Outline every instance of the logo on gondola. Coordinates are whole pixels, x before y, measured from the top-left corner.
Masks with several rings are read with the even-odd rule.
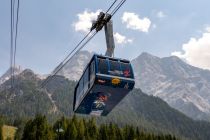
[[[112,80],[112,84],[115,85],[121,84],[119,83],[121,82],[119,78],[113,78]]]
[[[127,89],[129,88],[129,83],[125,84],[124,88]]]
[[[102,102],[106,102],[108,100],[108,96],[104,95],[101,95],[101,97],[100,95],[98,99]]]
[[[98,79],[98,82],[102,84],[106,83],[106,81],[104,80]]]
[[[98,100],[96,100],[93,104],[92,110],[93,108],[98,109],[99,109],[103,110],[105,106],[105,103]]]
[[[129,70],[125,70],[123,73],[125,77],[129,77],[130,75],[130,71]]]
[[[113,70],[115,71],[109,71],[110,74],[115,75],[122,75],[123,73],[124,72],[117,70]]]

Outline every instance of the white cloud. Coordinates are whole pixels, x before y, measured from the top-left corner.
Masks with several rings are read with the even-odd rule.
[[[81,31],[86,33],[89,32],[90,29],[92,25],[92,21],[97,19],[97,17],[101,10],[97,10],[96,12],[91,12],[87,10],[86,10],[82,13],[77,14],[78,20],[77,22],[73,23],[74,29],[75,27],[75,31]]]
[[[163,11],[159,11],[157,14],[158,19],[159,18],[163,18],[167,16],[166,15]]]
[[[183,52],[176,51],[171,54],[174,55],[186,60],[188,63],[194,66],[199,67],[205,69],[210,69],[210,30],[204,33],[203,33],[202,37],[198,39],[194,38],[191,38],[188,43],[184,44],[183,44],[182,48]]]
[[[206,27],[206,31],[209,32],[210,32],[210,27]]]
[[[150,28],[151,22],[149,18],[145,17],[141,19],[138,17],[140,16],[134,13],[126,12],[123,13],[122,22],[125,23],[126,23],[126,27],[130,29],[136,30],[144,32],[148,32],[149,28]]]
[[[132,39],[128,39],[127,37],[122,35],[118,33],[114,33],[114,37],[117,44],[124,44],[131,43],[134,41]]]

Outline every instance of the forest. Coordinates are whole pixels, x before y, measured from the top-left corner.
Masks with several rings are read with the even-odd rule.
[[[15,120],[12,125],[18,128],[16,132],[15,139],[18,140],[177,140],[177,138],[170,134],[153,134],[140,129],[131,125],[127,125],[120,127],[116,124],[112,123],[104,124],[100,124],[100,125],[96,123],[96,119],[92,117],[88,119],[83,118],[75,116],[68,118],[62,117],[52,124],[48,122],[47,118],[42,115],[36,115],[36,117],[32,119],[26,120]],[[0,123],[0,140],[3,140],[2,130],[2,126],[9,122],[5,118],[1,118]],[[9,139],[11,138],[6,138]]]

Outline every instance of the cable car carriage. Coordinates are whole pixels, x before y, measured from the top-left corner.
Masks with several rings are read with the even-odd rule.
[[[92,58],[90,62],[87,66],[81,78],[77,84],[75,88],[74,99],[74,108],[73,108],[76,113],[87,114],[99,116],[105,116],[128,94],[134,87],[135,82],[134,81],[134,76],[132,68],[130,62],[127,60],[118,59],[105,56],[95,55]]]
[[[73,109],[75,113],[95,115],[98,116],[105,116],[125,97],[134,87],[135,83],[134,78],[134,74],[131,65],[130,61],[122,59],[113,58],[114,48],[115,48],[113,34],[113,27],[111,19],[111,15],[101,12],[98,17],[97,21],[93,23],[91,31],[95,29],[98,33],[105,25],[105,32],[107,47],[106,56],[103,56],[95,54],[92,58],[89,63],[86,67],[83,74],[80,79],[75,88],[74,94],[74,98]]]
[[[97,20],[93,22],[92,26],[90,29],[90,31],[82,40],[64,60],[53,72],[53,75],[50,75],[43,83],[42,81],[41,87],[44,87],[59,71],[61,69],[70,61],[72,57],[86,45],[94,36],[94,35],[104,27],[105,31],[107,50],[105,56],[95,54],[87,65],[82,75],[75,88],[74,94],[73,109],[75,113],[95,115],[98,116],[105,116],[126,96],[134,87],[135,83],[134,78],[134,74],[131,65],[130,61],[122,59],[113,58],[114,50],[115,47],[113,33],[113,27],[111,19],[112,17],[125,1],[126,0],[122,0],[109,15],[108,12],[112,7],[116,1],[113,3],[106,13],[102,12],[99,13]],[[91,33],[94,29],[95,31],[92,35]],[[82,45],[80,44],[85,41]],[[71,55],[74,51],[75,53]]]

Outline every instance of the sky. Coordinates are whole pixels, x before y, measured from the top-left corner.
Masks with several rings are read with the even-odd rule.
[[[210,69],[210,20],[209,16],[210,10],[210,0],[161,0],[157,1],[151,0],[127,0],[120,10],[112,17],[113,23],[115,42],[115,57],[127,59],[131,60],[139,56],[143,51],[159,57],[166,57],[174,55],[179,57],[188,63],[194,66],[205,69]],[[17,45],[16,63],[24,68],[29,68],[37,73],[44,74],[50,73],[65,57],[76,45],[90,29],[91,23],[97,16],[100,11],[106,11],[114,0],[91,0],[87,1],[83,0],[79,0],[75,1],[71,0],[28,0],[26,1],[20,0],[20,10]],[[10,64],[10,0],[0,0],[0,76],[9,68]],[[100,54],[105,54],[106,47],[104,31],[102,30],[88,43],[84,49],[90,51]]]

